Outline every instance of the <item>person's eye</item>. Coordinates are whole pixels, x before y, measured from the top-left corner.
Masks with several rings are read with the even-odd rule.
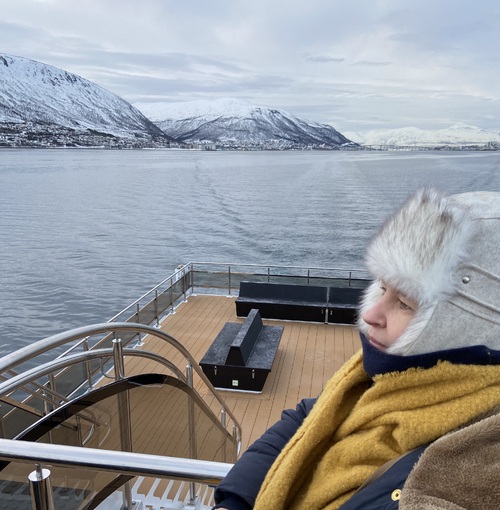
[[[399,305],[402,310],[412,310],[414,309],[400,298],[397,300],[399,301]]]

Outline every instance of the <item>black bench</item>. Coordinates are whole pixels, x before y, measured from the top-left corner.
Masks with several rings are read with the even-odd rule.
[[[243,324],[230,322],[226,323],[199,363],[203,371],[213,385],[217,388],[261,392],[274,361],[283,330],[281,326],[264,326],[258,310],[252,308]]]
[[[329,287],[328,304],[328,323],[347,324],[355,324],[357,320],[357,313],[360,300],[364,290],[363,288],[345,287]]]
[[[240,317],[247,316],[251,309],[257,308],[263,318],[290,320],[322,322],[326,321],[326,311],[328,303],[328,288],[320,286],[282,284],[262,282],[241,282],[239,295],[236,301],[236,315]]]

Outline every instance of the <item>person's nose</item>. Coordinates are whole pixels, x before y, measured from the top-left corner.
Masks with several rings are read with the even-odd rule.
[[[383,295],[379,300],[364,313],[362,318],[368,325],[372,326],[381,327],[385,327],[386,323],[386,313],[384,299]]]

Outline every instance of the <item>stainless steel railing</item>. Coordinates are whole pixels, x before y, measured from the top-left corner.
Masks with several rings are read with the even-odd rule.
[[[109,320],[110,322],[129,320],[132,316],[135,322],[145,323],[141,318],[147,308],[151,308],[145,315],[151,319],[149,323],[159,324],[161,314],[174,310],[176,303],[187,299],[190,294],[205,289],[209,291],[219,291],[229,295],[233,294],[238,290],[240,281],[293,281],[307,285],[316,283],[325,284],[334,284],[341,281],[349,286],[358,281],[362,281],[370,277],[365,270],[340,268],[308,267],[228,263],[191,261],[178,267],[174,273],[151,289]]]
[[[284,266],[249,264],[239,264],[212,262],[193,262],[177,267],[174,273],[145,293],[124,309],[111,318],[108,322],[131,322],[159,326],[162,318],[169,313],[174,312],[176,305],[187,299],[190,294],[197,292],[217,292],[233,296],[238,291],[240,281],[269,281],[291,283],[333,285],[343,281],[343,285],[351,286],[368,278],[366,271],[354,269],[314,267]],[[100,342],[90,346],[88,338],[82,338],[60,355],[62,356],[79,349],[89,350],[100,347],[102,343],[110,342],[109,338],[104,337]],[[141,344],[141,334],[137,333],[137,343]]]
[[[66,468],[75,468],[133,476],[139,476],[179,480],[213,486],[218,484],[226,475],[232,464],[218,462],[170,457],[69,446],[0,439],[0,460],[10,462],[34,463],[35,470],[28,476],[31,489],[33,509],[51,508],[52,499],[50,480],[50,470],[44,469],[42,465],[58,466]]]
[[[203,262],[189,262],[183,269],[189,275],[192,289],[208,288],[224,290],[230,295],[237,290],[241,281],[259,281],[291,283],[327,285],[336,285],[340,282],[349,287],[359,281],[364,281],[370,277],[365,270],[337,268],[287,266],[248,264],[242,264]]]
[[[83,362],[87,363],[94,359],[114,359],[115,363],[125,355],[145,357],[156,361],[166,366],[175,373],[177,377],[192,386],[193,382],[193,371],[200,378],[221,406],[222,415],[230,417],[233,424],[231,434],[239,447],[241,440],[241,426],[230,410],[226,408],[224,401],[188,351],[183,345],[170,335],[153,327],[134,323],[103,323],[74,329],[67,332],[58,334],[9,354],[0,360],[0,373],[10,373],[22,363],[39,355],[83,337],[87,338],[95,334],[112,332],[116,334],[131,332],[138,332],[156,337],[166,342],[181,353],[186,362],[186,376],[179,368],[160,356],[144,350],[124,349],[121,342],[113,342],[113,348],[101,349],[95,349],[78,353],[73,353],[48,361],[40,366],[29,369],[0,383],[0,398],[10,394],[19,388],[46,375],[53,374],[72,365]],[[92,380],[86,381],[89,388],[92,388]],[[121,352],[117,357],[116,352],[118,348]],[[40,393],[37,389],[36,396],[40,398]]]
[[[233,455],[235,459],[239,452],[241,441],[241,427],[231,411],[227,409],[223,400],[215,390],[208,379],[184,346],[171,336],[154,328],[138,324],[120,323],[105,323],[76,329],[44,340],[33,345],[30,350],[32,356],[48,352],[53,348],[83,336],[90,336],[95,333],[109,332],[111,330],[115,333],[134,331],[152,335],[164,340],[177,349],[186,359],[186,374],[182,373],[177,366],[157,354],[142,350],[124,348],[119,338],[113,339],[113,347],[69,354],[49,361],[40,366],[31,368],[0,383],[0,399],[41,378],[80,363],[87,363],[96,359],[113,359],[114,377],[116,382],[126,377],[124,358],[128,356],[144,357],[157,362],[171,370],[176,376],[194,390],[194,372],[198,375],[209,389],[222,408],[219,422],[233,440],[235,448]],[[127,394],[119,394],[118,404],[121,445],[122,450],[130,451],[131,440],[130,419],[130,405]],[[2,368],[10,373],[16,367],[27,359],[27,352],[21,349],[0,361]],[[195,459],[197,454],[194,413],[191,405],[188,419],[190,454]],[[46,484],[41,482],[46,478],[43,471],[39,467],[30,479],[36,486],[32,492],[38,494],[38,500],[42,497],[39,493]],[[131,488],[128,482],[123,486],[124,508],[131,508]],[[232,435],[227,429],[226,415],[230,417],[233,422]],[[190,500],[195,502],[195,487],[193,482],[190,486]],[[214,413],[214,420],[218,420]],[[208,411],[209,406],[205,404]]]
[[[210,485],[217,485],[225,476],[233,464],[220,462],[145,454],[61,445],[6,439],[0,439],[0,460],[6,461],[29,462],[58,466],[80,468],[136,476],[154,477],[195,482]]]

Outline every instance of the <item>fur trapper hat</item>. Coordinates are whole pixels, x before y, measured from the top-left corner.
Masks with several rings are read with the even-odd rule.
[[[375,280],[366,290],[360,309],[358,324],[362,332],[366,333],[368,326],[362,319],[363,314],[381,297],[380,280],[418,303],[418,310],[404,334],[388,349],[388,353],[408,356],[477,345],[482,345],[500,351],[500,258],[497,252],[500,240],[500,193],[476,192],[447,197],[436,190],[424,189],[414,194],[395,214],[388,218],[369,245],[367,252],[367,267]]]

